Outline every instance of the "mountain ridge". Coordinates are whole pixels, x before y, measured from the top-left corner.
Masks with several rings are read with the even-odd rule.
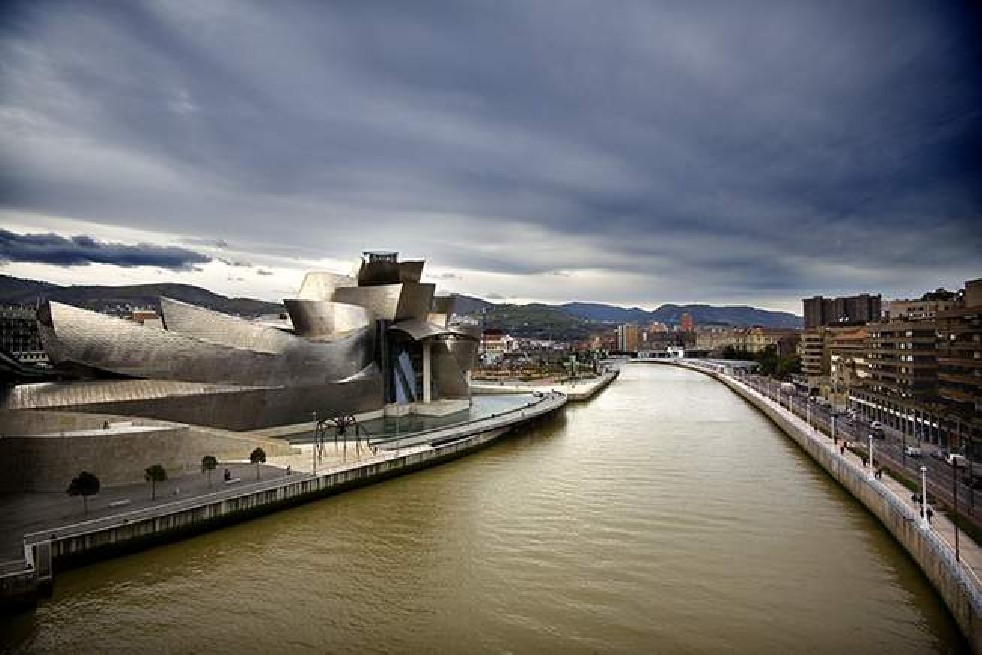
[[[493,302],[464,294],[454,294],[456,298],[455,314],[475,316],[486,310],[497,324],[543,322],[542,326],[533,326],[536,332],[571,332],[581,334],[597,324],[647,323],[656,322],[677,326],[683,313],[689,313],[697,325],[706,324],[741,326],[757,325],[779,328],[801,328],[802,318],[791,313],[760,309],[746,305],[719,306],[703,304],[664,304],[651,311],[637,307],[628,308],[601,303],[571,302],[560,304],[532,303],[525,305]],[[231,298],[194,285],[175,283],[157,283],[115,286],[105,285],[61,285],[0,274],[0,304],[34,305],[38,300],[53,300],[99,311],[104,311],[123,305],[150,307],[159,310],[159,295],[233,315],[252,316],[283,312],[282,304],[247,298]]]

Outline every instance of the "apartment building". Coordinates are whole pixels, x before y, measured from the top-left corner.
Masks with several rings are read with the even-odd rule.
[[[946,411],[945,431],[951,433],[951,442],[966,446],[966,450],[977,455],[982,454],[982,362],[982,279],[967,281],[963,296],[949,308],[938,312],[936,318],[938,333],[937,349],[938,379],[938,396]]]
[[[848,407],[850,392],[860,387],[869,375],[868,364],[866,356],[868,332],[865,326],[835,331],[831,336],[829,351],[830,364],[829,373],[829,387],[824,395],[837,407]]]
[[[811,329],[825,326],[844,325],[858,325],[873,321],[879,320],[881,315],[881,296],[865,293],[853,296],[828,298],[817,296],[803,300],[804,309],[805,329]]]

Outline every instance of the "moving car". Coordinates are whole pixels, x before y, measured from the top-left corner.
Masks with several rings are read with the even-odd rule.
[[[922,456],[922,452],[920,448],[916,446],[906,446],[904,449],[904,455],[911,457],[918,458]]]

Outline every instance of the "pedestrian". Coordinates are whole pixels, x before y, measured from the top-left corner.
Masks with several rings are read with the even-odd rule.
[[[930,524],[933,517],[933,511],[929,506],[926,511],[926,515],[928,523]]]
[[[841,447],[840,445],[840,455],[844,455],[845,447],[843,444]]]
[[[286,474],[287,476],[291,475],[291,467],[289,464],[286,468]]]

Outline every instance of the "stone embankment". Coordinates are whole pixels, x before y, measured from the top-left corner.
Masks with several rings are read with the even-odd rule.
[[[25,561],[17,566],[7,564],[0,568],[0,606],[30,605],[51,588],[55,570],[169,541],[404,474],[464,456],[523,426],[555,414],[566,405],[567,397],[560,393],[545,394],[526,406],[485,419],[432,432],[420,438],[405,438],[396,444],[385,444],[375,457],[312,474],[298,474],[135,511],[122,513],[24,535]]]
[[[588,400],[612,383],[619,376],[619,370],[613,370],[594,378],[558,383],[543,384],[534,382],[508,381],[489,382],[485,381],[476,381],[472,384],[473,392],[478,395],[523,394],[535,391],[558,391],[566,395],[571,402],[576,402]]]
[[[982,653],[982,584],[971,568],[957,559],[953,548],[926,522],[921,519],[919,512],[883,482],[874,478],[847,454],[843,455],[831,442],[809,427],[801,419],[737,379],[703,366],[675,360],[664,362],[702,372],[721,382],[758,409],[791,438],[874,515],[906,550],[922,570],[938,592],[976,653]]]

